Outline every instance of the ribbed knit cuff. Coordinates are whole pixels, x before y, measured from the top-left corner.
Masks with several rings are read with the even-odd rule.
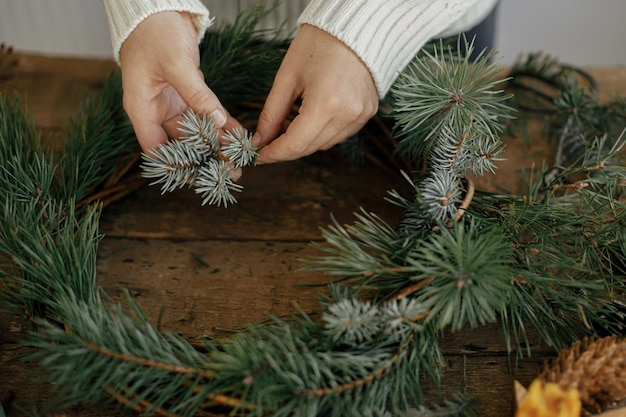
[[[203,38],[207,28],[211,25],[212,20],[209,16],[209,10],[198,0],[104,0],[104,4],[108,18],[114,57],[119,65],[119,53],[123,43],[142,20],[155,13],[166,11],[188,12],[192,15],[194,24],[198,32],[198,43]]]
[[[298,20],[298,24],[309,24],[324,30],[342,41],[356,53],[370,70],[381,98],[385,96],[401,70],[407,65],[425,43],[442,33],[475,4],[474,0],[333,0],[312,0]]]

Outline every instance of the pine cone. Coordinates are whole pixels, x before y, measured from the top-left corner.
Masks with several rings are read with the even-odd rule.
[[[621,340],[614,335],[600,339],[586,338],[573,344],[571,348],[562,350],[552,364],[546,363],[538,378],[546,382],[555,382],[564,390],[573,389],[578,390],[583,406],[587,411],[595,413],[600,411],[615,403],[626,399],[626,340]]]

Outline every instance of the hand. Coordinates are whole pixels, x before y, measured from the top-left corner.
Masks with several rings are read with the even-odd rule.
[[[318,150],[326,150],[357,132],[377,111],[379,102],[377,90],[373,79],[367,67],[350,48],[333,36],[311,25],[303,25],[290,46],[275,78],[274,83],[262,110],[254,140],[256,145],[267,145],[259,151],[257,163],[269,163],[296,159],[310,154]],[[299,112],[284,134],[278,136],[296,98],[301,98],[302,102]]]
[[[188,13],[170,12],[161,12],[149,16],[139,24],[123,44],[120,50],[120,62],[122,73],[123,103],[143,151],[147,152],[161,143],[166,143],[168,136],[175,139],[180,135],[178,131],[178,122],[187,108],[193,109],[196,113],[212,115],[218,128],[232,129],[242,127],[239,123],[229,115],[215,95],[204,82],[199,66],[199,50],[197,42],[197,32]]]

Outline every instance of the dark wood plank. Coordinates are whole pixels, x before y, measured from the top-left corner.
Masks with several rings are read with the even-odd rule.
[[[293,314],[295,301],[306,311],[315,311],[317,288],[301,285],[325,283],[329,278],[320,274],[301,271],[298,258],[316,254],[308,242],[320,239],[319,227],[328,225],[332,213],[341,223],[352,223],[352,213],[362,207],[379,215],[393,224],[400,214],[397,208],[383,201],[387,188],[407,186],[403,181],[369,165],[362,167],[346,166],[331,152],[294,162],[246,169],[242,182],[245,190],[238,196],[239,204],[231,208],[200,207],[200,198],[188,189],[161,197],[157,188],[145,187],[105,210],[101,226],[106,235],[99,249],[98,275],[102,286],[115,299],[121,299],[120,286],[127,288],[154,322],[164,307],[163,328],[181,333],[193,341],[202,336],[227,337],[233,329],[263,320],[266,312],[281,315]],[[512,400],[512,380],[519,379],[524,385],[531,381],[545,359],[552,357],[551,351],[532,345],[532,358],[522,360],[512,369],[499,325],[489,325],[445,335],[441,342],[447,364],[440,392],[444,394],[464,389],[481,399],[484,417],[510,415]],[[51,58],[25,55],[19,57],[19,65],[14,77],[0,83],[0,92],[18,91],[24,96],[39,126],[53,130],[63,129],[68,117],[76,113],[83,92],[98,90],[107,74],[117,66],[109,61]],[[15,393],[15,402],[23,407],[42,405],[54,397],[53,385],[37,383],[41,376],[37,364],[19,359],[30,350],[19,343],[28,335],[29,323],[9,315],[0,313],[0,392],[9,389]],[[522,138],[506,138],[507,151],[497,175],[477,179],[477,188],[494,190],[519,190],[519,169],[553,156],[538,124],[527,127],[533,150],[528,149]],[[602,94],[626,92],[626,68],[597,69],[589,69],[598,80]],[[66,417],[131,417],[135,412],[99,404],[67,411]],[[426,386],[427,394],[435,396],[437,389]]]
[[[9,78],[0,82],[0,92],[11,94],[18,93],[28,105],[28,109],[32,114],[38,126],[49,129],[58,129],[67,125],[68,117],[77,114],[83,94],[96,92],[100,90],[106,77],[113,71],[117,70],[117,64],[109,60],[51,57],[37,55],[15,54],[17,65]]]
[[[202,198],[192,190],[184,189],[162,195],[158,186],[145,187],[131,196],[107,209],[102,224],[102,232],[111,237],[195,239],[212,239],[305,241],[318,240],[321,236],[319,228],[329,225],[333,214],[340,223],[351,223],[354,219],[352,214],[362,208],[374,212],[394,225],[401,213],[401,208],[384,201],[390,188],[402,188],[408,195],[409,187],[406,182],[387,174],[372,166],[349,166],[330,153],[323,156],[315,156],[296,162],[246,168],[240,182],[244,188],[242,192],[235,195],[239,203],[228,207],[202,206]]]
[[[447,398],[454,393],[463,392],[478,399],[482,417],[505,417],[513,415],[513,381],[519,380],[524,386],[528,386],[545,360],[549,360],[550,356],[537,355],[521,361],[514,365],[506,355],[473,356],[469,355],[446,355],[441,387],[437,388],[431,385],[424,387],[430,401],[434,401],[438,398]]]
[[[165,240],[105,239],[102,243],[98,272],[103,288],[116,299],[121,298],[120,288],[127,288],[149,317],[155,323],[163,307],[165,312],[161,321],[163,329],[177,332],[192,340],[196,340],[200,337],[228,337],[229,333],[247,325],[256,324],[264,320],[268,312],[278,316],[290,315],[297,312],[294,306],[295,302],[305,311],[313,312],[320,306],[315,295],[321,290],[310,286],[327,283],[329,278],[322,274],[302,271],[298,258],[310,256],[316,252],[305,242],[295,242],[248,241],[244,242],[214,240],[181,242]]]

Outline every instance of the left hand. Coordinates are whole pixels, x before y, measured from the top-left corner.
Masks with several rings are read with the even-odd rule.
[[[176,138],[180,137],[179,125],[183,112],[190,108],[200,115],[207,114],[212,116],[218,128],[226,129],[241,128],[240,123],[227,112],[211,89],[205,84],[202,73],[199,68],[200,57],[196,30],[191,17],[188,13],[166,11],[150,15],[137,26],[120,48],[120,61],[122,74],[123,104],[135,131],[138,140],[144,152],[148,153],[160,144],[165,143],[169,137]]]
[[[260,116],[254,140],[256,145],[267,145],[258,152],[257,164],[293,160],[313,153],[318,150],[326,150],[357,132],[377,111],[379,102],[377,89],[369,69],[351,49],[335,37],[313,26],[304,24],[300,29],[289,48],[277,74]],[[297,98],[303,99],[298,114],[283,134],[279,135],[282,126]]]

